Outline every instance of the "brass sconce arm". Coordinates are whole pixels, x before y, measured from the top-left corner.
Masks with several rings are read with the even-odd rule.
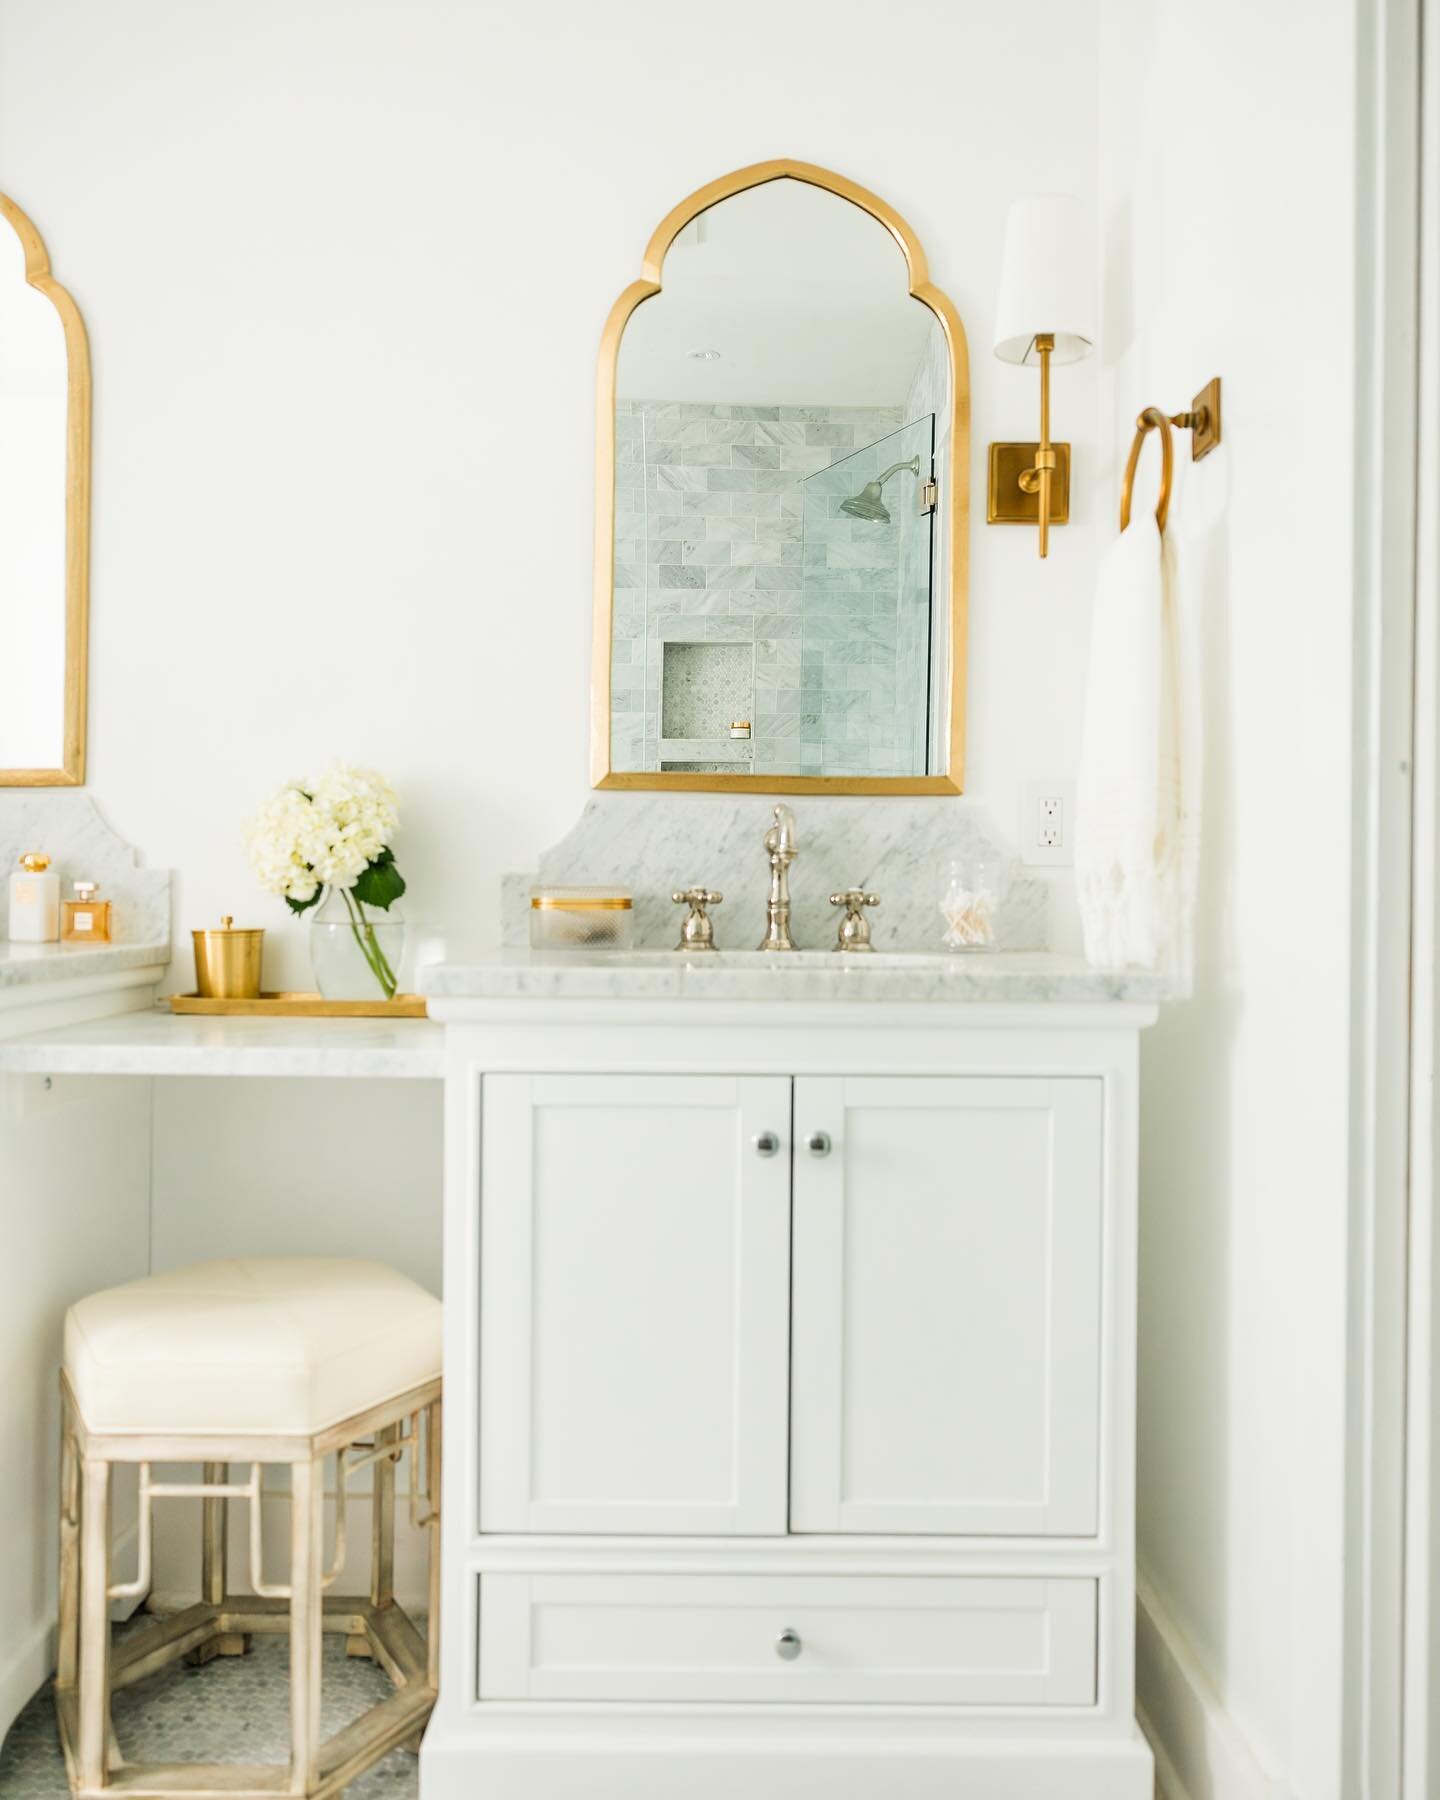
[[[1050,365],[1055,342],[1053,333],[1036,334],[1034,345],[1039,358],[1040,380],[1040,435],[1032,467],[1021,472],[1017,482],[1024,493],[1038,495],[1038,550],[1041,557],[1047,557],[1053,481],[1057,463],[1056,451],[1050,442]]]
[[[1038,443],[1000,442],[990,444],[987,522],[1035,524],[1038,531],[1039,556],[1048,558],[1050,526],[1068,522],[1069,506],[1070,444],[1051,440],[1051,369],[1055,343],[1054,333],[1038,333],[1032,338],[1040,373],[1040,421]]]

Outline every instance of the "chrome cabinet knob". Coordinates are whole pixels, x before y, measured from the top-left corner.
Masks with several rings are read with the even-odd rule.
[[[794,1661],[801,1655],[803,1648],[802,1638],[794,1629],[787,1628],[780,1633],[775,1643],[776,1655],[786,1661]]]
[[[761,1156],[766,1158],[775,1156],[780,1148],[780,1138],[773,1132],[766,1131],[757,1135],[753,1141],[756,1152]]]
[[[824,1157],[830,1154],[833,1146],[830,1135],[822,1130],[811,1133],[807,1140],[807,1148],[811,1154],[817,1157]]]

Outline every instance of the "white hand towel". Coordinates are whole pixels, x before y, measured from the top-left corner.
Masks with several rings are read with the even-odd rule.
[[[1102,560],[1097,582],[1077,801],[1075,873],[1087,960],[1096,967],[1153,969],[1170,975],[1180,993],[1189,993],[1193,970],[1194,907],[1198,858],[1201,756],[1196,649],[1181,600],[1175,549],[1146,510],[1120,535]]]

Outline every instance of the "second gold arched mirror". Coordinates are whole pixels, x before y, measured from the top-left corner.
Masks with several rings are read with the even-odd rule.
[[[798,793],[958,793],[963,789],[970,389],[964,331],[950,301],[929,283],[925,255],[912,231],[884,201],[842,177],[805,163],[775,160],[713,181],[675,208],[653,234],[641,278],[618,299],[605,329],[599,367],[592,777],[597,787]]]
[[[46,247],[32,222],[11,199],[0,193],[0,787],[78,785],[85,779],[89,510],[90,375],[85,331],[75,304],[51,273]]]

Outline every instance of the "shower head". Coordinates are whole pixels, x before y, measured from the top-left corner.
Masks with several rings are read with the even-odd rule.
[[[907,461],[894,464],[875,480],[867,483],[859,493],[841,501],[840,511],[850,516],[873,522],[889,523],[891,516],[882,499],[883,486],[898,470],[905,469],[919,477],[919,455]]]

